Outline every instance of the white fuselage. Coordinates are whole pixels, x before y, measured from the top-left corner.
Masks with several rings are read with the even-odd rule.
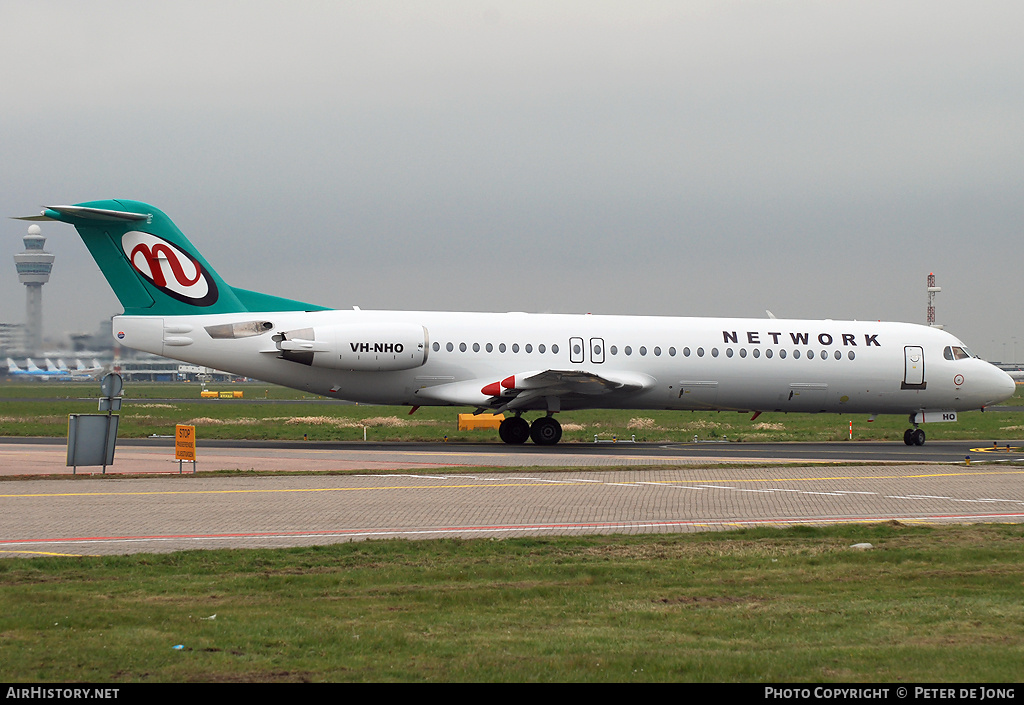
[[[310,312],[250,313],[172,317],[120,316],[114,318],[114,334],[124,346],[328,396],[366,403],[417,405],[463,405],[495,409],[498,400],[480,390],[511,376],[544,371],[582,372],[609,380],[626,379],[634,383],[605,394],[580,394],[572,390],[554,390],[560,410],[600,407],[647,409],[723,409],[795,412],[899,413],[978,409],[1012,396],[1015,385],[1008,375],[978,358],[949,359],[948,347],[963,345],[952,335],[936,328],[904,323],[815,320],[689,318],[553,314],[333,310]],[[384,360],[380,370],[366,368],[375,349],[386,359],[397,346],[412,361]],[[421,350],[409,352],[411,334],[421,335]],[[543,396],[524,409],[543,409]],[[307,355],[282,355],[282,346]],[[349,352],[363,354],[351,364]]]

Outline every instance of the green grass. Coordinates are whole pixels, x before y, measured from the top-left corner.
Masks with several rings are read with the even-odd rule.
[[[208,389],[244,391],[244,404],[233,401],[197,402],[201,388],[195,384],[128,384],[125,388],[126,401],[120,415],[119,434],[122,438],[172,434],[175,423],[196,424],[198,439],[257,439],[362,440],[365,425],[369,441],[439,441],[498,442],[496,431],[457,431],[457,414],[470,410],[450,407],[423,407],[410,417],[408,407],[367,406],[337,403],[313,404],[314,398],[297,391],[260,383],[209,385]],[[849,421],[854,421],[854,440],[901,440],[907,424],[905,416],[883,416],[869,424],[865,415],[763,413],[752,422],[748,413],[716,412],[589,410],[559,414],[564,429],[563,442],[592,442],[595,435],[653,442],[686,442],[694,438],[752,442],[808,441],[841,441],[849,438]],[[99,395],[97,383],[38,383],[0,385],[0,436],[67,436],[68,413],[97,413],[95,398]],[[1024,438],[1024,412],[983,413],[976,411],[959,413],[959,422],[927,425],[928,439],[1010,440]],[[1020,391],[1005,405],[1024,406],[1024,392]],[[312,403],[273,404],[266,400],[308,401]]]
[[[1024,527],[1017,525],[914,527],[890,524],[667,535],[496,540],[374,541],[282,550],[225,550],[114,557],[7,559],[0,562],[0,680],[11,682],[266,681],[402,681],[1017,682],[1024,653],[1024,606],[1020,599],[1024,569]],[[851,550],[851,543],[874,543],[872,551]]]
[[[281,550],[226,550],[106,557],[6,557],[0,567],[0,682],[367,681],[1016,682],[1024,650],[1024,526],[1014,525],[915,527],[887,524],[664,535],[494,540],[373,541]],[[247,403],[196,403],[198,385],[128,385],[122,418],[120,436],[168,434],[176,423],[198,420],[200,438],[262,438],[361,439],[364,422],[371,440],[465,440],[497,442],[494,432],[456,432],[455,409],[421,409],[410,418],[405,407],[258,403],[259,396],[302,401],[301,393],[266,385],[218,385],[210,388],[244,389]],[[842,440],[850,418],[836,416],[763,414],[755,423],[736,413],[592,411],[561,414],[566,440],[592,441],[595,433],[653,441],[727,437],[731,440]],[[96,384],[0,385],[0,435],[66,435],[68,413],[95,413]],[[1024,414],[968,413],[957,423],[928,426],[929,438],[1020,438]],[[904,418],[855,419],[855,438],[902,438]],[[868,552],[848,548],[865,540],[877,546]],[[1007,405],[1024,405],[1019,393]]]

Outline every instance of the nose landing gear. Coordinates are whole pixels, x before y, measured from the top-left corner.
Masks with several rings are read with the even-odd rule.
[[[911,429],[907,429],[904,434],[904,443],[909,446],[913,445],[918,446],[923,446],[926,440],[925,433],[922,429],[916,427]]]

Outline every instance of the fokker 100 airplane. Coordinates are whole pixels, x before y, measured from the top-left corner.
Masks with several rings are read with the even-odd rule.
[[[923,445],[926,436],[919,423],[955,420],[959,411],[983,408],[1012,396],[1016,385],[1006,373],[973,355],[963,343],[944,330],[915,324],[847,321],[502,313],[336,310],[229,286],[163,212],[143,202],[107,199],[70,206],[51,206],[30,220],[56,220],[74,225],[126,311],[112,320],[117,341],[136,349],[340,399],[379,404],[469,406],[479,411],[509,412],[498,432],[504,443],[556,444],[563,433],[556,412],[587,408],[725,410],[753,412],[819,412],[909,415],[906,444]],[[531,424],[523,414],[541,412]]]

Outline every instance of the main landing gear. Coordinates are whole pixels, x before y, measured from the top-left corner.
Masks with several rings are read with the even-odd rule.
[[[925,432],[919,428],[913,428],[911,429],[907,429],[904,434],[904,443],[909,446],[914,445],[919,446],[923,446],[925,442]]]
[[[532,439],[536,445],[553,445],[558,443],[562,435],[562,429],[560,423],[551,415],[538,418],[531,425],[519,415],[504,419],[499,426],[499,436],[503,442],[512,445],[519,445],[525,443],[527,439]]]

